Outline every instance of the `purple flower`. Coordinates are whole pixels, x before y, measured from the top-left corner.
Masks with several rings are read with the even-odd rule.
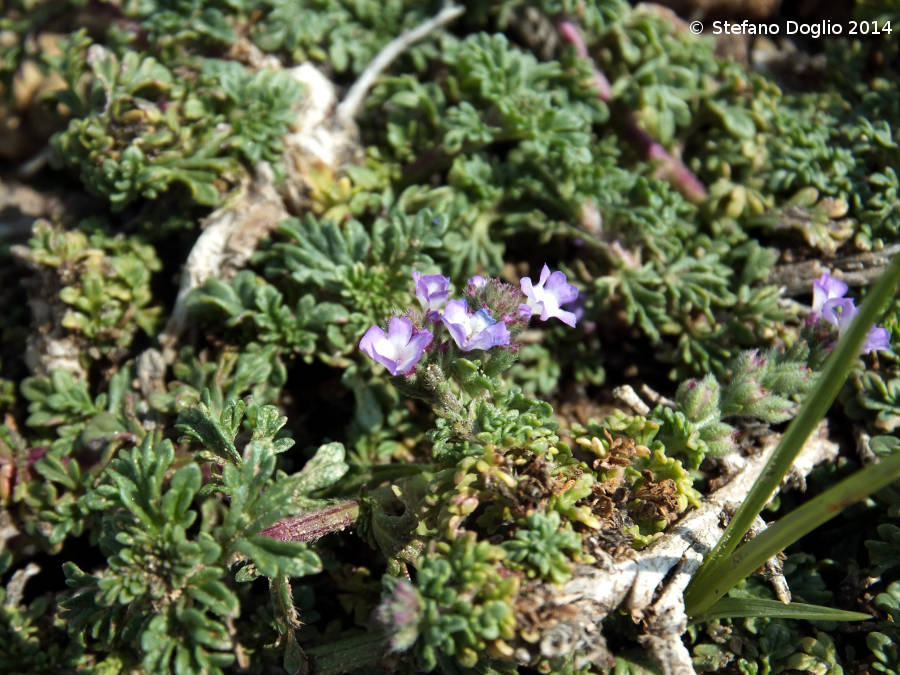
[[[876,326],[872,326],[869,331],[863,344],[863,353],[870,353],[874,351],[891,349],[890,338],[890,332],[885,328]]]
[[[825,301],[822,307],[822,312],[821,317],[828,322],[837,327],[839,336],[842,336],[849,328],[857,312],[857,309],[852,298],[833,298]]]
[[[480,275],[472,275],[467,282],[469,287],[473,289],[477,289],[481,288],[487,284],[487,279]]]
[[[424,350],[431,342],[433,338],[432,333],[427,330],[415,330],[410,320],[404,317],[395,317],[390,320],[387,334],[378,326],[371,326],[361,340],[359,346],[361,350],[377,362],[385,366],[392,375],[407,375],[412,372],[422,356]]]
[[[423,608],[415,587],[403,578],[392,581],[393,589],[382,601],[376,611],[375,616],[382,626],[390,632],[389,644],[391,651],[398,652],[404,651],[412,646],[415,642],[419,634],[418,625],[422,618]]]
[[[508,345],[510,341],[510,334],[505,324],[492,318],[487,309],[481,309],[474,313],[470,312],[465,300],[451,300],[446,305],[441,319],[446,326],[457,345],[463,351],[470,351],[476,349],[486,350],[496,346]]]
[[[536,285],[527,277],[521,278],[520,285],[521,289],[527,298],[532,314],[540,314],[540,319],[544,321],[553,316],[571,327],[576,325],[576,314],[561,309],[561,305],[575,300],[578,296],[578,292],[575,286],[568,284],[564,272],[556,271],[551,274],[546,263],[542,269],[539,281]]]
[[[837,327],[839,337],[844,335],[849,328],[858,311],[852,298],[835,298],[823,301],[821,318]],[[862,353],[869,353],[873,351],[890,349],[890,332],[885,328],[873,325],[868,332],[862,347]]]
[[[412,274],[415,285],[416,296],[426,314],[430,318],[436,319],[439,311],[446,303],[449,297],[450,279],[441,275],[423,275],[413,270]]]
[[[837,302],[843,300],[848,288],[845,283],[823,272],[820,277],[813,282],[813,298],[810,317],[810,322],[815,322],[821,317],[833,325],[838,327],[838,318],[833,309],[841,303]]]

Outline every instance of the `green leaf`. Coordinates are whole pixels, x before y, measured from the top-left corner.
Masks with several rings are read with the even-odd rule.
[[[244,583],[252,581],[259,577],[261,574],[253,563],[247,563],[238,569],[235,574],[235,580],[240,583]]]
[[[299,479],[296,490],[301,495],[306,495],[317,490],[333,485],[349,470],[349,466],[345,461],[345,453],[344,446],[336,441],[320,446],[313,457],[305,464],[299,475]]]
[[[202,474],[199,466],[193,463],[185,466],[178,470],[172,478],[168,489],[162,500],[161,511],[170,521],[181,522],[190,508],[194,497],[199,490],[202,482]]]
[[[80,472],[77,461],[69,461],[67,467],[55,453],[50,453],[36,462],[34,467],[36,471],[49,480],[59,483],[67,489],[73,491],[78,488],[78,481],[80,477]]]
[[[240,461],[241,457],[234,444],[234,438],[239,427],[245,404],[241,402],[230,402],[220,414],[210,407],[210,400],[208,392],[204,392],[204,402],[181,412],[176,427],[188,437],[197,440],[209,449],[232,461]]]
[[[297,641],[293,631],[287,637],[283,661],[282,666],[289,675],[298,675],[309,671],[309,665],[307,657]]]
[[[201,612],[190,607],[178,613],[178,620],[188,631],[194,642],[207,646],[214,649],[225,650],[230,649],[232,644],[224,625],[206,616]]]
[[[710,621],[721,618],[756,617],[767,617],[775,619],[803,619],[813,621],[859,621],[874,618],[864,613],[848,611],[817,605],[792,602],[787,605],[779,600],[752,598],[721,598],[702,615],[694,618],[695,621]]]
[[[280,575],[299,577],[317,573],[321,571],[321,562],[316,554],[308,549],[306,544],[301,542],[282,541],[274,538],[262,536],[253,536],[237,541],[232,549],[248,556],[253,562],[262,574],[271,578]]]
[[[221,616],[239,617],[240,611],[240,604],[236,595],[222,582],[216,579],[207,579],[198,582],[194,581],[187,589],[188,594],[194,599],[204,605],[211,611]]]
[[[737,137],[747,139],[752,138],[756,131],[756,126],[751,116],[741,108],[709,102],[709,106],[721,120],[725,128]]]

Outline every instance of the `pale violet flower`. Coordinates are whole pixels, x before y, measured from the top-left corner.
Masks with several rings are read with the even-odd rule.
[[[423,275],[413,270],[412,274],[415,285],[416,296],[427,316],[436,319],[439,312],[449,299],[449,293],[450,279],[442,275]]]
[[[552,275],[546,263],[542,269],[538,283],[534,284],[530,278],[525,277],[520,280],[520,287],[528,301],[528,305],[531,309],[531,314],[539,314],[541,320],[546,321],[552,316],[573,328],[576,323],[576,315],[572,312],[561,309],[562,305],[575,300],[578,296],[578,292],[575,286],[568,284],[564,273],[560,271],[554,271]]]
[[[839,337],[843,336],[850,326],[857,313],[857,309],[851,298],[837,298],[826,301],[822,317],[837,326]],[[891,349],[890,340],[890,332],[885,328],[872,325],[868,332],[862,347],[862,353],[869,353],[879,350],[887,350]],[[835,317],[836,323],[831,321],[828,317],[829,309],[831,315]]]
[[[841,306],[848,288],[847,284],[823,272],[820,277],[813,282],[813,298],[810,317],[811,322],[815,322],[821,317],[835,326],[839,326],[839,318],[835,310]]]
[[[378,326],[370,327],[359,343],[360,349],[374,360],[387,368],[391,375],[409,375],[421,358],[424,350],[431,342],[433,338],[432,333],[427,330],[415,330],[411,321],[404,317],[395,317],[390,320],[387,334]]]
[[[891,349],[890,338],[890,332],[885,327],[872,326],[869,331],[863,344],[863,353],[870,353],[874,351]]]
[[[451,300],[446,305],[441,319],[446,326],[457,345],[463,351],[470,351],[476,349],[486,350],[496,346],[508,345],[510,341],[510,334],[505,324],[492,318],[487,309],[481,309],[473,313],[469,311],[468,306],[465,300]]]
[[[822,306],[822,313],[821,317],[838,328],[838,332],[839,336],[843,335],[849,327],[857,312],[854,302],[852,298],[833,298],[827,300]]]
[[[468,287],[472,289],[477,289],[481,288],[487,284],[487,279],[480,275],[472,275],[468,280]]]

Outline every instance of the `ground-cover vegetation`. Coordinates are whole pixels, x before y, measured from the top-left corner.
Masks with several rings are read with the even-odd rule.
[[[735,60],[667,9],[617,0],[468,2],[228,0],[17,0],[0,11],[0,194],[0,332],[0,669],[9,673],[669,672],[900,672],[900,441],[900,256],[900,51],[893,33],[766,44],[746,42]],[[859,1],[852,16],[900,30],[900,6]]]

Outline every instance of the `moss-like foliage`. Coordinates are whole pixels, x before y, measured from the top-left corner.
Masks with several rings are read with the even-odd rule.
[[[524,563],[531,575],[537,574],[542,578],[558,583],[567,580],[571,574],[572,566],[569,557],[573,552],[577,553],[581,551],[581,540],[568,524],[560,529],[561,520],[558,512],[552,512],[546,515],[540,512],[534,512],[529,517],[524,526],[517,530],[514,539],[504,542],[503,546],[507,551],[511,560]]]
[[[160,270],[161,264],[154,247],[135,238],[113,237],[106,234],[97,222],[81,223],[82,229],[64,231],[40,220],[34,226],[32,238],[21,256],[37,271],[37,279],[44,287],[49,306],[35,311],[49,324],[45,330],[60,326],[75,338],[89,359],[98,359],[101,355],[114,359],[128,349],[140,329],[144,334],[153,335],[159,327],[161,307],[155,304],[151,287],[152,274]],[[56,298],[51,295],[48,290],[56,291]]]
[[[899,48],[889,32],[778,43],[771,54],[750,43],[745,61],[718,57],[721,46],[657,7],[617,0],[465,0],[462,14],[400,50],[372,82],[353,120],[339,119],[310,74],[313,65],[342,97],[385,45],[443,10],[443,3],[402,0],[108,0],[15,0],[0,11],[0,367],[0,668],[5,672],[533,672],[654,672],[642,630],[622,608],[605,608],[575,649],[577,602],[545,603],[593,567],[607,570],[665,536],[771,434],[781,434],[818,378],[850,311],[894,250],[900,226]],[[760,617],[692,623],[683,638],[698,671],[899,672],[900,495],[887,487],[789,548],[783,569],[795,600],[873,614],[853,629]],[[895,300],[879,323],[879,349],[858,359],[829,416],[839,456],[806,477],[807,493],[784,492],[770,511],[797,506],[858,468],[898,452],[900,303]],[[900,26],[895,5],[857,1],[853,20]],[[733,590],[732,598],[772,599],[767,583],[753,576]],[[261,195],[289,217],[273,223],[254,209]],[[227,240],[195,246],[204,230],[232,225]],[[822,274],[846,291],[822,301]]]
[[[473,668],[488,645],[500,650],[496,643],[513,638],[515,621],[511,603],[518,587],[518,579],[502,571],[503,549],[475,539],[474,533],[459,539],[453,544],[438,544],[433,554],[424,554],[418,569],[418,581],[414,591],[403,581],[394,581],[393,589],[379,610],[381,619],[396,632],[394,639],[395,649],[408,647],[409,633],[416,632],[421,636],[417,650],[424,671],[429,672],[449,657],[454,657],[462,667]]]
[[[301,95],[299,84],[283,72],[261,70],[254,74],[238,63],[209,59],[195,65],[195,72],[177,72],[155,58],[127,50],[121,58],[102,45],[92,44],[83,32],[72,36],[60,67],[68,79],[68,88],[58,96],[75,114],[66,129],[53,138],[53,148],[58,162],[80,170],[83,183],[118,209],[141,197],[156,199],[173,184],[180,184],[201,205],[216,205],[222,197],[217,183],[223,179],[234,183],[244,171],[262,159],[273,161],[280,157],[281,139],[292,118],[291,107]]]

